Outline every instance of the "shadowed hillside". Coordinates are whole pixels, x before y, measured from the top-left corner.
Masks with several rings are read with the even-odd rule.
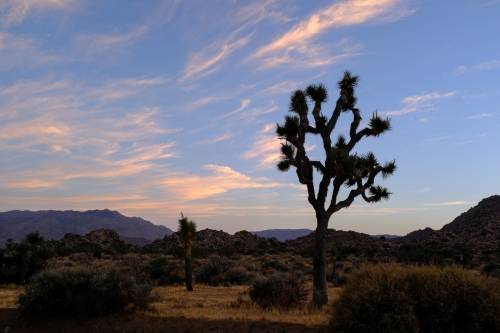
[[[269,229],[267,230],[255,231],[254,234],[261,237],[270,238],[275,238],[281,241],[285,241],[294,239],[311,234],[314,231],[310,229]]]
[[[3,244],[6,240],[10,238],[16,241],[23,239],[28,233],[37,232],[42,236],[48,239],[60,239],[67,233],[82,235],[98,229],[110,229],[115,231],[124,239],[136,244],[143,244],[165,236],[171,234],[171,230],[163,226],[155,225],[150,222],[138,217],[126,217],[118,212],[105,209],[106,210],[74,211],[12,211],[0,213],[0,244]]]

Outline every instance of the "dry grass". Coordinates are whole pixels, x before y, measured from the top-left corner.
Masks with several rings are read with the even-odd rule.
[[[22,291],[23,290],[21,287],[12,285],[0,285],[0,309],[15,309],[17,306],[17,301],[18,297]]]
[[[272,310],[264,310],[254,305],[248,297],[248,286],[215,287],[196,284],[194,292],[188,292],[181,286],[156,287],[155,292],[158,298],[151,306],[151,310],[146,314],[161,317],[179,317],[210,320],[228,320],[251,321],[262,320],[281,323],[298,324],[309,326],[321,326],[327,324],[331,316],[330,312],[331,306],[326,306],[321,311],[306,305],[302,308],[288,311]],[[338,297],[340,288],[329,288],[330,303]]]
[[[264,310],[254,305],[249,299],[247,286],[216,287],[204,285],[195,285],[195,291],[187,292],[183,286],[172,286],[158,287],[153,290],[155,298],[149,310],[138,313],[128,320],[137,321],[136,325],[147,325],[153,333],[155,327],[166,323],[186,326],[199,324],[200,328],[213,326],[218,327],[223,323],[231,323],[245,325],[252,323],[264,322],[279,325],[297,325],[295,326],[285,326],[295,333],[294,327],[300,331],[300,327],[317,330],[316,328],[326,326],[331,316],[331,305],[324,307],[321,311],[306,305],[302,308],[288,311],[270,310]],[[0,310],[12,310],[16,308],[17,298],[23,289],[16,286],[0,286]],[[339,296],[340,288],[329,288],[330,303]],[[247,331],[242,328],[242,333]]]

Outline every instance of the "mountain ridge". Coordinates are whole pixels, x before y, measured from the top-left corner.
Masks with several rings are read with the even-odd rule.
[[[84,211],[66,210],[62,211],[54,210],[42,210],[38,211],[22,210],[15,210],[4,212],[0,212],[0,244],[4,243],[7,239],[20,240],[29,233],[33,232],[37,232],[42,236],[48,239],[61,239],[67,234],[73,234],[84,235],[94,230],[103,229],[108,229],[116,231],[122,238],[134,240],[137,242],[151,241],[173,233],[172,230],[164,226],[156,225],[146,220],[139,217],[128,217],[117,211],[106,209],[101,210],[90,210]]]
[[[116,211],[105,209],[101,210],[77,211],[72,210],[60,211],[53,210],[35,211],[24,211],[18,210],[0,213],[0,245],[8,238],[19,240],[25,236],[28,232],[39,231],[42,236],[51,239],[61,239],[67,233],[71,233],[83,235],[97,229],[108,229],[115,230],[123,240],[131,244],[143,246],[157,241],[155,246],[162,247],[167,246],[166,242],[178,243],[172,237],[176,234],[167,227],[155,225],[150,222],[138,217],[127,217]],[[413,231],[402,237],[395,237],[391,235],[370,235],[358,232],[329,229],[327,236],[327,243],[351,243],[355,245],[363,244],[371,246],[379,241],[394,243],[416,243],[435,240],[446,240],[467,244],[476,248],[492,249],[500,243],[500,195],[494,195],[482,200],[475,206],[458,216],[439,230],[428,228]],[[313,230],[304,229],[268,229],[250,232],[246,231],[240,231],[232,235],[223,231],[207,229],[200,231],[204,242],[209,243],[216,248],[218,243],[232,242],[234,237],[237,244],[248,242],[257,243],[262,241],[252,236],[264,239],[275,239],[280,242],[300,248],[306,247],[313,240]],[[49,230],[55,226],[59,227],[55,236]],[[148,232],[136,230],[138,226],[146,227]],[[77,215],[79,219],[60,220]],[[121,224],[116,221],[128,221]],[[61,229],[61,222],[66,228]],[[91,218],[90,222],[84,218]],[[32,227],[23,229],[27,225]],[[53,214],[52,218],[46,217]]]

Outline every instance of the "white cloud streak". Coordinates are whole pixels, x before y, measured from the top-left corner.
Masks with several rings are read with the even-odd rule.
[[[400,116],[417,112],[428,111],[432,110],[434,105],[433,103],[439,100],[450,98],[456,96],[457,92],[455,91],[451,91],[447,92],[433,92],[405,97],[402,101],[403,107],[398,110],[386,111],[385,114],[389,116]]]
[[[182,75],[178,81],[182,83],[187,81],[204,77],[218,70],[220,63],[226,58],[240,48],[246,45],[250,40],[250,36],[245,36],[234,40],[230,38],[221,42],[217,42],[198,52],[190,54],[185,68]]]
[[[480,63],[476,64],[467,66],[466,65],[462,65],[456,68],[455,73],[459,75],[462,75],[466,73],[473,72],[489,71],[494,70],[500,69],[500,62],[499,58],[494,60],[487,61]]]
[[[66,10],[71,8],[78,4],[78,0],[2,0],[0,3],[0,19],[3,23],[3,24],[8,26],[20,23],[31,13],[35,11],[54,9],[61,10]]]
[[[424,204],[425,206],[436,207],[458,206],[469,205],[473,205],[474,203],[475,202],[465,201],[449,201],[445,202],[431,203],[426,203]]]
[[[411,14],[398,0],[352,0],[336,2],[329,6],[322,8],[304,20],[293,26],[290,30],[259,49],[247,59],[261,62],[263,68],[268,68],[283,65],[298,63],[302,66],[313,67],[327,65],[358,55],[360,51],[360,45],[351,45],[345,40],[338,45],[343,47],[341,52],[333,55],[325,47],[313,43],[315,39],[327,31],[336,28],[364,24],[379,19],[383,19],[388,14],[393,20],[397,11],[400,17],[405,16],[400,13]]]

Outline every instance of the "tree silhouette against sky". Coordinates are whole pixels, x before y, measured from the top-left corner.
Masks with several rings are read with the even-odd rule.
[[[178,220],[179,225],[178,228],[178,234],[181,239],[183,243],[184,248],[185,270],[185,283],[187,291],[193,291],[192,280],[192,247],[194,240],[196,236],[196,226],[195,222],[190,220],[185,216],[181,212],[181,219]]]
[[[381,174],[384,178],[394,173],[396,166],[395,161],[379,164],[374,154],[370,152],[364,155],[359,155],[353,150],[363,137],[376,137],[391,129],[390,120],[381,118],[377,113],[373,114],[367,127],[358,131],[362,118],[356,106],[356,99],[354,91],[359,78],[346,71],[343,77],[338,83],[340,94],[332,114],[329,118],[322,114],[321,108],[327,99],[327,89],[322,85],[311,85],[305,91],[297,90],[291,95],[289,111],[294,115],[286,115],[284,125],[277,125],[277,136],[285,141],[281,147],[281,159],[277,166],[280,171],[287,171],[291,167],[295,167],[299,182],[307,186],[308,200],[315,210],[317,223],[315,233],[313,267],[313,301],[316,306],[322,306],[328,302],[326,277],[325,238],[329,221],[332,215],[342,209],[350,206],[356,197],[360,196],[367,202],[376,202],[389,197],[390,193],[386,188],[374,184],[377,175]],[[325,161],[311,160],[306,151],[306,134],[320,135],[325,155]],[[332,144],[332,135],[342,113],[351,113],[353,117],[347,138],[340,134]],[[313,104],[312,115],[314,122],[310,124],[308,100]],[[317,173],[319,182],[314,180],[315,169]],[[333,190],[328,198],[330,186]],[[327,205],[327,198],[331,201]],[[342,188],[346,189],[344,195]],[[317,193],[314,187],[318,187]],[[344,199],[338,199],[343,195]]]

